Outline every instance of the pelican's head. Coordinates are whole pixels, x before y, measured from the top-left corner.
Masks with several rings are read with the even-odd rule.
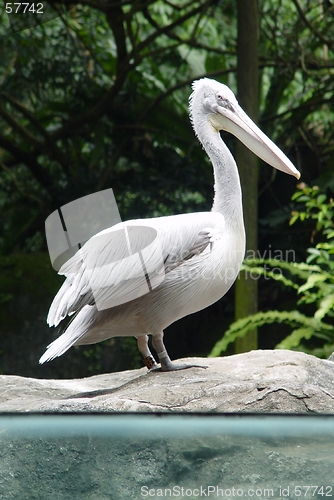
[[[190,113],[192,122],[195,128],[204,124],[205,122],[210,124],[213,131],[218,132],[222,130],[228,131],[234,135],[250,149],[254,153],[263,160],[275,168],[289,174],[295,176],[298,180],[300,177],[300,173],[286,156],[256,125],[241,108],[234,94],[227,86],[216,81],[206,78],[193,82],[193,92],[190,98]]]

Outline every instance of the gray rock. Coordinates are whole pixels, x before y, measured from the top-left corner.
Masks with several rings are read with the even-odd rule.
[[[299,352],[279,350],[259,350],[243,354],[219,358],[188,358],[183,361],[200,365],[208,365],[206,369],[198,367],[169,373],[155,372],[147,373],[146,368],[71,380],[45,380],[6,375],[0,376],[0,412],[114,412],[251,412],[332,413],[334,409],[334,365],[332,361],[324,360]]]

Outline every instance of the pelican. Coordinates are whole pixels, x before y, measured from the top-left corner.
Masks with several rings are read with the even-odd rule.
[[[214,199],[211,211],[129,221],[118,224],[94,236],[69,260],[61,267],[59,274],[65,275],[66,279],[50,306],[47,321],[50,326],[56,326],[67,316],[74,315],[63,334],[49,345],[39,363],[43,363],[61,355],[74,345],[92,344],[117,336],[133,336],[137,338],[138,347],[149,370],[160,368],[149,348],[147,336],[152,335],[152,345],[159,359],[161,371],[182,370],[190,365],[172,363],[163,341],[164,329],[177,320],[205,308],[219,300],[229,289],[237,277],[245,252],[245,234],[243,218],[241,186],[237,166],[232,155],[220,136],[222,130],[232,133],[260,158],[275,168],[299,179],[300,173],[285,155],[255,124],[240,107],[234,94],[225,84],[206,78],[193,82],[189,109],[194,132],[211,160],[214,176]],[[127,261],[113,258],[115,250],[115,232],[129,226],[137,228],[149,227],[155,231],[155,240],[161,253],[163,265],[163,278],[159,284],[146,293],[122,303],[112,301],[114,294],[132,292],[130,281],[126,279],[131,273]],[[91,269],[97,268],[107,261],[113,263],[108,269],[108,286],[103,287],[103,294],[115,305],[101,310],[97,306],[90,284]]]

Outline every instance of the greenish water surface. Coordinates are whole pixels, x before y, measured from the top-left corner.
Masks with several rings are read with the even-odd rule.
[[[234,415],[116,414],[32,415],[28,414],[0,415],[0,499],[34,499],[79,499],[106,500],[174,498],[245,498],[311,498],[334,499],[334,416],[314,415]]]

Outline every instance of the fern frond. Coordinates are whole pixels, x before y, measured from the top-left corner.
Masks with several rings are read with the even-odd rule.
[[[248,268],[261,267],[268,265],[273,268],[277,268],[288,271],[292,275],[296,276],[305,281],[306,281],[311,273],[315,273],[324,274],[328,278],[332,278],[332,275],[330,273],[326,273],[321,267],[317,265],[313,265],[302,262],[303,263],[291,262],[274,259],[245,259],[242,266],[247,266]]]
[[[260,312],[238,320],[233,323],[225,333],[222,339],[217,342],[208,357],[214,357],[218,356],[225,351],[229,344],[233,342],[238,338],[244,337],[248,331],[253,330],[265,324],[270,324],[275,322],[280,323],[285,323],[294,328],[297,326],[304,329],[304,333],[307,334],[306,329],[311,328],[314,335],[315,332],[321,332],[332,331],[333,329],[332,325],[322,322],[315,318],[309,317],[296,310],[290,311],[279,311],[276,310],[272,311]]]
[[[247,265],[248,264],[244,262],[242,265],[241,269],[252,276],[252,273],[254,273],[258,276],[261,276],[268,277],[279,282],[281,282],[286,286],[291,287],[297,290],[298,290],[299,286],[291,280],[287,278],[281,273],[275,272],[269,269],[269,270],[264,267],[255,267]],[[277,265],[276,268],[278,267]]]
[[[329,343],[331,344],[325,344],[321,347],[310,349],[302,345],[298,346],[298,350],[317,357],[325,359],[329,358],[334,352],[334,343]]]
[[[314,274],[310,274],[306,282],[306,283],[299,288],[298,293],[301,293],[312,288],[320,283],[322,283],[326,281],[327,277],[325,273],[312,273]]]
[[[278,344],[276,346],[277,349],[285,349],[289,350],[300,345],[301,341],[304,339],[310,339],[314,333],[314,329],[310,326],[308,327],[302,327],[294,330],[294,331]]]
[[[334,309],[334,293],[323,298],[320,303],[319,308],[316,312],[314,316],[316,319],[321,320],[327,313],[333,309]]]

